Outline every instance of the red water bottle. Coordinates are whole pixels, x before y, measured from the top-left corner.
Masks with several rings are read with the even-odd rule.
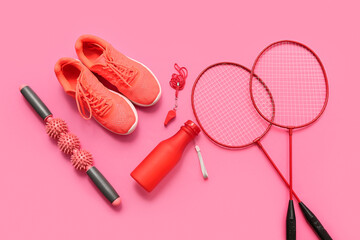
[[[175,135],[170,138],[159,143],[155,148],[134,170],[131,175],[141,186],[149,192],[151,192],[156,186],[167,174],[177,163],[180,159],[182,155],[183,151],[189,142],[193,140],[198,134],[200,132],[200,128],[192,121],[188,120]]]

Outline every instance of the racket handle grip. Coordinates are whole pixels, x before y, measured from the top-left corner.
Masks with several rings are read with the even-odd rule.
[[[289,200],[288,211],[287,210],[286,225],[286,239],[289,240],[296,240],[296,219],[294,207],[293,200]]]
[[[93,166],[89,169],[88,169],[86,173],[97,187],[107,199],[111,202],[113,206],[117,206],[120,205],[121,200],[117,192],[107,180],[100,172],[97,168]]]
[[[303,202],[299,202],[299,205],[301,210],[307,221],[311,226],[321,240],[333,240],[320,222],[317,218],[306,206]]]
[[[28,86],[22,86],[21,85],[20,90],[21,93],[43,120],[45,120],[48,116],[53,115],[47,107],[33,90]]]

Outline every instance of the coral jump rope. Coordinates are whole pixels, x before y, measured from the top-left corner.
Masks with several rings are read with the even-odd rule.
[[[64,120],[57,118],[53,118],[53,115],[47,107],[29,86],[20,86],[20,92],[44,121],[46,125],[46,133],[53,139],[57,140],[60,150],[66,154],[71,155],[71,162],[75,169],[86,172],[87,174],[97,187],[112,204],[114,206],[120,205],[121,201],[119,196],[115,190],[111,185],[95,166],[93,166],[93,156],[87,151],[80,148],[80,143],[78,137],[68,131],[68,127]]]

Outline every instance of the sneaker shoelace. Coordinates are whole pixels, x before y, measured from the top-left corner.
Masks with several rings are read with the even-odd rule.
[[[92,93],[88,91],[83,87],[82,83],[83,77],[83,73],[81,72],[78,79],[76,87],[75,96],[76,101],[78,109],[80,114],[83,118],[88,120],[89,119],[93,116],[93,111],[99,116],[101,117],[105,115],[110,109],[111,108],[111,104],[105,98],[100,96],[96,96]],[[86,105],[90,116],[86,116],[86,110],[84,104],[85,103]]]
[[[105,48],[101,46],[98,44],[93,44],[96,46],[102,49],[104,58],[105,58],[106,66],[103,66],[104,69],[113,73],[118,77],[120,84],[124,84],[128,87],[131,87],[131,84],[136,77],[138,73],[137,69],[133,67],[128,67],[119,63],[115,61],[114,60],[112,56],[111,49],[109,48]]]

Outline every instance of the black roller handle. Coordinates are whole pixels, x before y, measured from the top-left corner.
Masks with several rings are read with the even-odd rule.
[[[286,225],[286,239],[289,240],[296,240],[296,219],[294,207],[293,200],[289,200],[288,211],[287,210]]]
[[[119,205],[120,203],[120,198],[118,194],[112,186],[107,180],[100,172],[97,168],[93,166],[86,172],[87,174],[97,187],[110,202],[115,206]]]
[[[21,87],[20,88],[20,92],[31,105],[35,111],[39,114],[39,115],[44,121],[48,116],[53,115],[47,107],[33,90],[28,86],[23,86]]]
[[[300,202],[299,205],[301,210],[307,221],[312,227],[315,232],[321,240],[333,240],[320,222],[317,218],[306,206],[303,202]]]

